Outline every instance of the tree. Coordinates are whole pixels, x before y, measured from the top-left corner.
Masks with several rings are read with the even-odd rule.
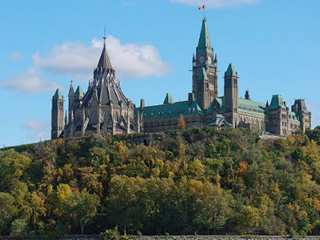
[[[27,222],[23,219],[15,219],[12,223],[11,227],[11,231],[10,236],[17,237],[21,237],[27,234]]]
[[[26,170],[30,165],[31,163],[31,159],[17,152],[12,149],[5,151],[0,151],[0,191],[8,191],[13,183],[18,180],[22,177]]]
[[[30,201],[28,205],[29,205],[28,207],[30,211],[30,220],[34,227],[35,230],[36,228],[36,227],[40,220],[40,216],[41,217],[46,215],[46,210],[44,200],[38,196],[39,195],[35,192],[33,192],[30,197]]]
[[[15,200],[10,194],[1,192],[0,195],[0,235],[8,233],[8,228],[11,222],[15,215],[17,210],[15,205],[14,204]]]
[[[185,117],[181,114],[178,120],[178,129],[183,130],[186,128],[186,124],[184,118]]]
[[[315,141],[319,144],[320,144],[320,126],[318,126],[312,130],[308,129],[306,133],[310,140],[314,140]]]
[[[86,190],[84,190],[80,192],[75,192],[70,195],[68,195],[65,199],[63,203],[63,212],[65,213],[65,217],[73,222],[75,226],[80,226],[81,228],[81,235],[82,233],[83,235],[85,226],[87,226],[97,214],[97,208],[100,202],[100,200],[97,195],[88,193]]]
[[[237,220],[237,227],[240,233],[242,234],[249,233],[253,233],[259,226],[259,209],[256,208],[251,206],[244,206],[238,215]]]
[[[114,176],[111,180],[109,187],[110,187],[108,199],[107,198],[108,206],[107,206],[110,210],[111,214],[113,223],[122,227],[125,236],[127,233],[127,228],[132,225],[137,231],[141,225],[141,220],[145,212],[145,210],[142,204],[140,204],[140,199],[141,195],[145,190],[145,180],[141,178],[129,178],[125,176]]]
[[[214,229],[214,233],[215,232],[222,228],[230,217],[232,212],[231,206],[233,201],[232,197],[229,193],[217,186],[215,186],[210,183],[205,183],[203,188],[203,192],[200,197],[197,201],[197,209],[195,218],[194,222],[200,227],[206,228],[209,234],[209,229]]]
[[[103,195],[102,194],[103,188],[102,184],[99,180],[100,174],[95,172],[93,167],[81,167],[83,168],[78,168],[78,170],[80,177],[80,182],[81,189],[87,189],[88,192],[97,194],[99,196]]]
[[[173,188],[175,183],[172,179],[164,179],[156,178],[150,177],[152,178],[146,179],[146,191],[143,197],[142,203],[146,210],[146,225],[150,228],[155,228],[157,235],[160,235],[162,229],[165,232],[170,223],[171,213],[170,208],[171,210],[170,201],[172,198],[172,192],[171,192]]]

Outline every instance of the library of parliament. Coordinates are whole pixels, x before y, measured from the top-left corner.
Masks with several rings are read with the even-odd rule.
[[[158,132],[177,129],[182,118],[187,128],[206,126],[220,127],[245,127],[263,134],[285,137],[299,131],[304,131],[311,127],[311,114],[308,110],[304,99],[297,99],[290,108],[280,95],[273,95],[270,102],[262,103],[251,100],[248,90],[243,98],[239,96],[238,87],[238,73],[232,63],[228,67],[224,74],[224,92],[222,97],[218,92],[218,58],[214,51],[208,29],[207,19],[203,19],[198,45],[192,60],[193,73],[192,80],[192,90],[186,101],[174,102],[170,94],[166,95],[163,104],[152,106],[146,106],[145,101],[141,99],[139,108],[122,93],[120,83],[116,77],[116,72],[109,58],[105,43],[100,58],[93,74],[93,80],[89,82],[88,88],[85,93],[79,85],[75,91],[71,81],[68,97],[68,110],[64,111],[64,98],[58,88],[52,99],[51,139],[88,136],[95,134],[127,134],[141,132]]]

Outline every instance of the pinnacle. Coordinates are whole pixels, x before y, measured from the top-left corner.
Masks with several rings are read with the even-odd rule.
[[[106,69],[113,69],[106,49],[106,46],[104,45],[102,53],[97,67],[99,68]]]

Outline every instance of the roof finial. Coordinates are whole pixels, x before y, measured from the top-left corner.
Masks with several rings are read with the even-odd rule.
[[[106,38],[107,40],[106,33],[106,26],[104,26],[104,38],[103,36],[104,42],[104,46],[106,46]]]

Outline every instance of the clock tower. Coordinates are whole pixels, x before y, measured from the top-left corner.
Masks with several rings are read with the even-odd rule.
[[[217,55],[214,54],[214,50],[211,42],[206,17],[203,20],[198,46],[196,49],[196,55],[193,56],[193,77],[192,92],[202,109],[206,110],[214,99],[214,98],[218,96],[218,69],[217,64],[218,62]]]

